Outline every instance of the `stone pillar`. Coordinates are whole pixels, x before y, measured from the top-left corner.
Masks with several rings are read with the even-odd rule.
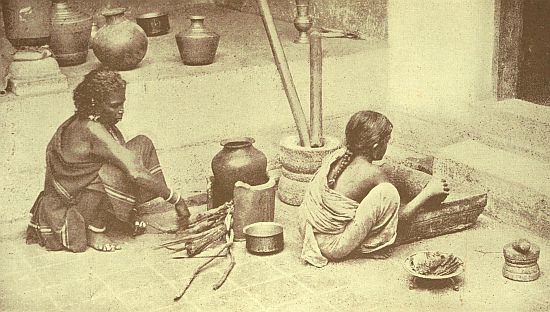
[[[493,0],[388,0],[388,38],[390,49],[389,56],[389,101],[391,105],[422,114],[454,114],[464,109],[469,103],[485,99],[492,98],[492,74],[494,35],[495,31],[494,18],[495,5]]]

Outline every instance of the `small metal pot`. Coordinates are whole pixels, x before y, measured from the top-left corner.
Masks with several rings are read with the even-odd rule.
[[[246,247],[248,251],[254,254],[271,254],[279,252],[284,248],[283,228],[281,224],[273,222],[258,222],[249,225],[243,228],[243,232],[246,240]]]
[[[168,13],[152,12],[153,13],[148,13],[140,15],[136,17],[136,22],[145,32],[148,37],[155,36],[163,35],[168,33],[170,29],[169,19],[168,18]]]

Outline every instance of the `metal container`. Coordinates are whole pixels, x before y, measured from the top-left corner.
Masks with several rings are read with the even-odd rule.
[[[213,63],[214,61],[220,38],[220,36],[214,32],[210,31],[204,27],[204,16],[190,16],[191,24],[190,28],[175,35],[176,41],[181,58],[184,64],[193,66],[208,65]]]
[[[145,32],[148,37],[163,35],[168,33],[170,29],[169,19],[168,17],[168,13],[153,12],[149,13],[142,14],[136,17],[136,22]]]
[[[283,226],[281,224],[273,222],[257,222],[244,227],[243,231],[246,239],[246,247],[248,251],[254,254],[271,254],[279,252],[284,248]]]
[[[267,169],[267,159],[265,154],[253,146],[255,139],[248,137],[240,137],[221,141],[220,143],[224,148],[214,156],[211,162],[211,166],[215,181],[212,186],[213,206],[217,207],[234,198],[234,189],[236,181],[241,181],[250,185],[260,185],[268,182]]]

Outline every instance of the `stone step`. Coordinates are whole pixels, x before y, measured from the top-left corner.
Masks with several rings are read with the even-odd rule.
[[[473,140],[467,140],[443,148],[438,154],[434,163],[434,173],[449,177],[454,181],[473,189],[487,190],[489,194],[489,203],[485,211],[486,214],[508,223],[525,227],[546,238],[550,238],[550,211],[548,205],[550,201],[550,163],[537,160],[486,145]]]
[[[544,162],[550,162],[550,146],[548,143],[548,136],[550,133],[550,107],[539,105],[516,99],[509,99],[501,101],[487,101],[476,104],[476,108],[460,123],[464,128],[470,129],[470,132],[475,133],[471,137],[489,146],[504,150],[530,158],[537,159]]]

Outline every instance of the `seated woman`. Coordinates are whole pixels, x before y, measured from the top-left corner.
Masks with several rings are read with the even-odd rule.
[[[182,197],[168,188],[153,144],[149,138],[140,135],[126,142],[116,125],[122,118],[124,110],[126,83],[117,72],[100,69],[89,72],[74,91],[73,97],[76,108],[75,114],[63,123],[57,130],[47,147],[46,154],[46,170],[44,190],[39,195],[31,211],[32,216],[27,232],[27,243],[38,243],[49,250],[58,250],[67,249],[74,252],[81,252],[86,250],[88,246],[101,251],[113,251],[120,248],[105,235],[107,224],[114,218],[128,224],[128,228],[135,235],[143,233],[145,229],[145,223],[140,221],[136,208],[140,204],[157,197],[161,197],[174,204],[181,222],[185,223],[189,216],[189,211]]]
[[[400,197],[396,188],[390,183],[379,166],[371,162],[381,160],[385,154],[392,130],[392,124],[384,115],[371,111],[359,111],[351,117],[346,127],[346,148],[338,150],[327,157],[309,185],[300,208],[301,223],[300,228],[303,238],[302,259],[315,266],[321,267],[327,264],[329,260],[339,260],[353,253],[372,254],[394,243],[396,238],[398,222],[406,222],[429,200],[449,193],[449,188],[445,180],[434,179],[406,206],[400,208]]]

